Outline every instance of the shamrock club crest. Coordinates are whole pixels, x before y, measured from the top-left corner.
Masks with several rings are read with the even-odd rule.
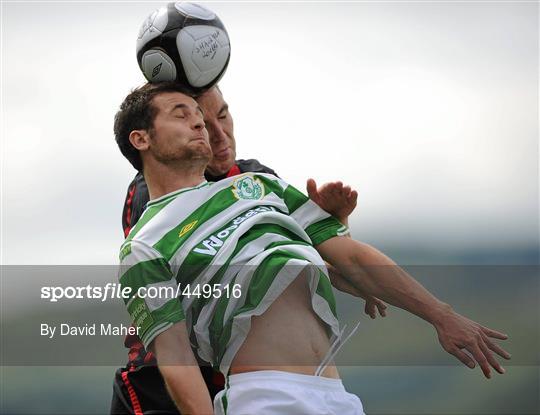
[[[241,199],[256,200],[264,198],[264,185],[260,180],[255,178],[251,176],[243,176],[233,181],[233,187],[232,191],[234,195],[237,199]]]

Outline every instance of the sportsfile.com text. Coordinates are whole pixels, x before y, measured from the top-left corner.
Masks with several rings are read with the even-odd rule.
[[[47,286],[41,287],[41,299],[49,300],[51,302],[56,302],[67,299],[85,299],[98,300],[103,302],[109,299],[117,299],[128,300],[135,296],[141,298],[151,298],[169,299],[181,297],[186,297],[219,298],[224,296],[228,298],[240,298],[242,294],[240,284],[229,285],[215,284],[199,284],[195,285],[185,284],[167,284],[156,286],[145,286],[137,288],[135,295],[132,287],[124,286],[118,283],[108,283],[104,286],[94,286],[90,285],[82,286],[69,286],[65,287],[57,286]]]

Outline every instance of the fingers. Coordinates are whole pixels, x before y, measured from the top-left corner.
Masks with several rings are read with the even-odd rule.
[[[468,344],[465,348],[468,352],[472,354],[473,360],[470,355],[466,353],[458,347],[453,347],[445,348],[448,352],[458,358],[463,363],[471,369],[475,367],[475,361],[477,362],[486,378],[491,379],[491,371],[490,366],[494,368],[499,373],[503,375],[506,371],[499,363],[489,349],[490,348],[486,342],[480,337],[478,341]]]
[[[455,356],[470,368],[474,368],[474,362],[468,354],[470,354],[479,365],[483,373],[486,378],[491,378],[491,367],[501,374],[505,373],[505,369],[500,365],[495,356],[494,352],[506,359],[510,359],[510,354],[490,340],[490,337],[502,339],[509,338],[505,334],[482,326],[477,323],[454,312],[438,330],[439,339],[445,350]]]
[[[330,193],[334,196],[332,197],[337,197],[343,195],[344,195],[342,182],[332,182],[327,184],[329,192]]]
[[[349,205],[355,206],[357,201],[358,194],[356,190],[352,190],[350,186],[343,186],[343,182],[335,182],[328,185],[331,185],[330,189],[332,193],[333,193],[335,197],[344,197],[346,201]]]
[[[485,343],[482,339],[480,339],[479,344],[480,349],[486,358],[489,363],[498,373],[503,374],[505,373],[505,370],[499,363],[495,358]]]
[[[499,339],[504,340],[508,339],[508,335],[505,334],[495,330],[482,326],[480,326],[481,329],[483,333],[490,337]]]
[[[315,180],[311,178],[310,178],[307,180],[306,189],[309,197],[313,200],[316,198],[317,194],[317,186]]]
[[[489,340],[490,339],[487,336],[483,337],[484,342],[489,349],[496,353],[500,356],[508,360],[512,357],[511,356],[510,353],[509,353],[496,344]]]
[[[376,318],[376,314],[375,307],[374,303],[370,301],[366,301],[365,308],[365,313],[371,317],[371,319],[375,319]]]
[[[314,180],[309,178],[307,184],[308,191],[313,190],[317,190],[318,194],[322,191],[339,195],[343,195],[346,197],[356,199],[358,195],[356,191],[352,190],[349,185],[344,186],[342,181],[338,181],[334,182],[330,182],[323,184],[318,190]]]
[[[473,356],[476,361],[480,366],[483,373],[486,378],[491,378],[491,372],[488,360],[477,343],[474,344],[469,346],[468,345],[467,349]]]
[[[373,319],[375,319],[377,315],[377,310],[382,317],[386,317],[386,312],[387,306],[384,302],[379,299],[375,297],[370,297],[366,300],[365,307],[365,313]]]
[[[456,347],[457,348],[453,348],[447,349],[448,352],[453,355],[464,364],[470,368],[472,369],[475,367],[475,363],[473,359],[466,353],[464,352],[460,349]]]
[[[357,201],[358,194],[357,191],[353,191],[355,190],[351,191],[349,195],[348,196],[348,200],[349,204],[354,205],[356,205]]]
[[[386,317],[387,313],[386,314],[387,305],[383,302],[380,300],[378,300],[377,303],[377,307],[381,316],[382,317]]]

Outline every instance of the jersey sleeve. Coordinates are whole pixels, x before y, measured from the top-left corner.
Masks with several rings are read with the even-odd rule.
[[[149,199],[149,192],[143,175],[139,172],[129,185],[125,199],[122,216],[122,226],[126,238],[130,231],[135,225],[141,216]]]
[[[349,229],[330,214],[322,209],[307,196],[296,188],[279,178],[267,175],[262,177],[283,200],[289,212],[289,214],[304,230],[310,238],[314,246],[319,244],[335,236],[343,236],[349,234]],[[271,184],[268,180],[270,179],[275,184]]]
[[[182,304],[177,296],[177,283],[171,271],[169,264],[157,250],[138,241],[128,241],[122,246],[120,256],[119,281],[122,289],[129,287],[129,295],[124,301],[134,324],[137,328],[137,332],[146,349],[156,337],[176,323],[185,320]]]

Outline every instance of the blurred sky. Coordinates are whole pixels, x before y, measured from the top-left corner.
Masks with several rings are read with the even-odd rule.
[[[501,252],[519,250],[538,254],[538,76],[538,2],[404,2],[320,3],[204,3],[218,14],[230,32],[232,60],[221,84],[234,118],[239,158],[256,158],[275,169],[284,179],[302,189],[308,176],[320,182],[341,179],[359,190],[359,205],[351,220],[354,236],[379,246],[419,247],[428,259],[431,251],[463,255],[470,251]],[[115,264],[122,237],[120,218],[126,188],[135,172],[118,150],[112,134],[112,121],[117,108],[130,89],[145,82],[136,64],[135,45],[138,29],[146,16],[166,2],[149,3],[109,2],[14,2],[2,4],[2,264]]]

